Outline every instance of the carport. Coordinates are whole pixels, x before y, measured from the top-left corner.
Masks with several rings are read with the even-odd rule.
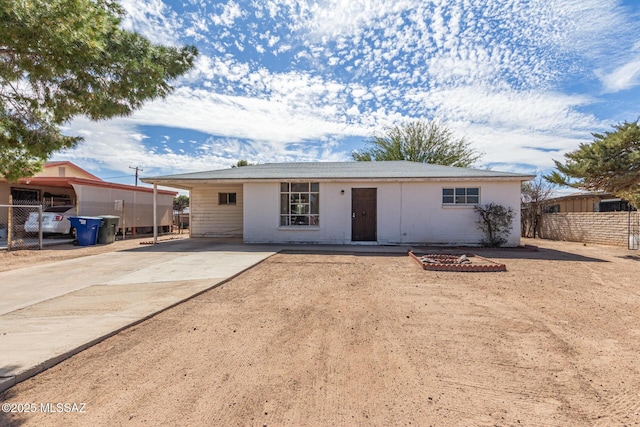
[[[20,179],[16,182],[0,181],[0,206],[7,202],[6,208],[0,210],[0,224],[8,224],[8,205],[40,205],[44,206],[61,205],[75,206],[78,215],[87,216],[114,215],[121,218],[117,228],[132,235],[150,233],[155,224],[165,232],[170,231],[172,220],[173,197],[178,193],[164,190],[155,191],[150,188],[119,184],[105,181],[87,172],[70,162],[55,162],[46,164],[44,170],[33,177]],[[18,218],[12,226],[15,234],[22,234],[20,219]]]

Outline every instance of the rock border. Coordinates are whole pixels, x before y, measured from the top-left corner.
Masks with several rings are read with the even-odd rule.
[[[482,260],[482,264],[473,263],[471,264],[458,264],[449,262],[445,263],[431,263],[423,262],[420,257],[414,254],[412,250],[408,250],[408,256],[421,265],[424,270],[435,271],[468,272],[496,272],[507,271],[505,264],[498,263],[489,259],[473,254],[463,254],[467,258],[477,258]],[[458,258],[461,255],[445,254],[426,254],[421,256],[427,256],[432,259],[439,260],[437,259],[445,260],[454,257]]]

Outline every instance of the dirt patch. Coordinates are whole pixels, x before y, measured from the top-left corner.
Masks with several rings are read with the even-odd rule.
[[[489,274],[423,271],[405,254],[396,256],[301,254],[278,254],[229,282],[123,332],[10,389],[0,400],[11,403],[86,403],[83,413],[0,414],[0,425],[424,425],[640,425],[640,286],[636,253],[617,248],[537,241],[539,252],[511,250],[481,251],[482,256],[505,263],[509,271]]]

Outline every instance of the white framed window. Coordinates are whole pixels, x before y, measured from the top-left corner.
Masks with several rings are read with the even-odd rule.
[[[475,205],[480,203],[480,189],[477,187],[457,187],[453,188],[442,188],[442,205]]]
[[[218,204],[221,205],[236,205],[236,202],[237,198],[236,193],[218,193]]]
[[[315,182],[282,182],[280,185],[280,226],[319,226],[319,183]]]

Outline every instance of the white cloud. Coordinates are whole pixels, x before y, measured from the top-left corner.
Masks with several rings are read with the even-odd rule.
[[[284,103],[287,86],[280,88],[282,95],[271,100],[220,95],[208,91],[182,87],[165,100],[155,101],[147,105],[133,115],[129,120],[135,123],[192,129],[214,135],[219,135],[256,141],[266,141],[283,146],[289,143],[316,140],[327,135],[350,135],[347,125],[337,122],[332,122],[321,118],[332,114],[322,114],[323,108],[319,114],[295,106],[293,100]],[[302,86],[302,88],[313,90],[313,87]]]
[[[83,118],[74,119],[66,133],[84,135],[85,141],[78,146],[59,155],[70,160],[82,159],[98,169],[103,168],[126,172],[128,167],[123,161],[140,165],[156,174],[206,170],[229,166],[240,158],[255,162],[331,160],[345,160],[346,154],[336,149],[337,138],[364,132],[359,127],[323,120],[321,115],[334,116],[336,111],[327,111],[327,107],[320,109],[320,114],[304,114],[281,101],[219,95],[207,91],[182,87],[167,98],[149,103],[130,117],[114,119],[107,122],[92,122]],[[143,141],[149,137],[138,132],[138,126],[158,126],[196,130],[216,137],[199,144],[197,152],[187,154],[167,147],[150,151]],[[286,79],[280,89],[285,94]],[[118,153],[114,157],[104,153]],[[163,137],[163,144],[168,141]]]
[[[524,164],[535,165],[536,169],[543,170],[553,167],[553,159],[561,160],[563,154],[576,148],[579,143],[590,140],[590,133],[595,129],[601,129],[607,125],[590,114],[580,113],[579,109],[593,102],[590,97],[561,94],[557,92],[525,91],[502,89],[497,90],[481,86],[447,89],[438,89],[428,92],[418,92],[411,96],[412,101],[421,102],[442,120],[460,137],[464,136],[476,149],[484,154],[482,162],[486,164],[498,163],[503,164],[501,168],[516,171]]]
[[[119,3],[126,10],[126,15],[122,21],[122,27],[127,30],[138,32],[151,41],[155,43],[173,46],[179,44],[179,30],[182,26],[181,21],[175,12],[174,12],[164,4],[162,0],[120,0]]]
[[[231,0],[223,6],[221,14],[212,14],[210,17],[212,21],[215,25],[230,27],[233,25],[235,20],[243,15],[243,12],[238,4],[232,0]]]
[[[308,5],[306,15],[299,17],[311,31],[311,35],[318,39],[330,39],[340,36],[347,36],[357,33],[362,29],[372,27],[375,20],[380,19],[391,14],[410,9],[415,2],[410,0],[398,0],[394,1],[378,0],[326,0]]]
[[[181,78],[181,85],[203,83],[211,80],[236,82],[241,79],[247,76],[250,71],[249,67],[246,63],[242,63],[230,58],[208,56],[204,54],[199,54],[195,61],[194,68]]]
[[[627,63],[606,74],[601,72],[598,73],[603,84],[603,88],[606,93],[618,92],[624,90],[640,85],[640,56],[636,56]]]
[[[439,116],[448,121],[466,121],[494,126],[498,128],[516,129],[521,128],[539,131],[550,131],[561,132],[567,129],[587,129],[591,127],[600,125],[593,117],[577,112],[575,108],[589,104],[592,100],[583,96],[572,96],[559,93],[538,91],[500,90],[478,86],[469,86],[450,89],[438,89],[427,92],[418,92],[409,98],[419,101],[432,111],[437,111]]]
[[[141,143],[141,139],[135,123],[124,119],[118,119],[105,122],[95,122],[83,118],[79,118],[71,122],[70,131],[77,133],[91,134],[75,148],[57,154],[53,160],[70,160],[85,168],[95,171],[105,170],[118,171],[129,175],[129,166],[140,166],[145,172],[145,176],[216,169],[229,167],[233,164],[233,160],[217,152],[202,150],[197,155],[171,152],[164,148],[158,150],[150,149]]]
[[[554,167],[553,159],[562,160],[565,153],[574,149],[581,137],[579,132],[573,135],[562,136],[547,132],[524,128],[515,128],[490,126],[476,123],[461,123],[451,122],[447,123],[457,136],[464,136],[467,141],[471,142],[474,149],[484,154],[479,165],[500,164],[500,170],[515,172],[532,172],[529,166],[525,170],[525,165],[534,165],[536,170],[542,171]],[[585,132],[584,137],[589,135]]]
[[[160,0],[122,1],[129,14],[123,25],[163,43],[178,43],[181,34],[197,40],[201,53],[193,70],[178,81],[178,89],[166,99],[150,102],[132,116],[96,125],[81,121],[72,122],[72,131],[85,135],[87,142],[71,153],[101,158],[106,141],[128,157],[171,172],[226,167],[236,158],[258,161],[345,159],[345,137],[368,137],[374,129],[411,117],[439,118],[485,153],[486,163],[551,167],[551,157],[557,158],[589,137],[589,133],[609,126],[587,111],[598,102],[598,94],[562,93],[564,82],[592,83],[596,72],[607,92],[617,92],[640,84],[640,48],[625,10],[614,0],[366,0],[272,0],[265,2],[238,2],[230,0],[218,5],[192,0],[193,7],[178,15]],[[147,152],[149,143],[138,129],[142,125],[196,130],[213,136],[195,151]],[[624,46],[613,53],[612,46]]]

